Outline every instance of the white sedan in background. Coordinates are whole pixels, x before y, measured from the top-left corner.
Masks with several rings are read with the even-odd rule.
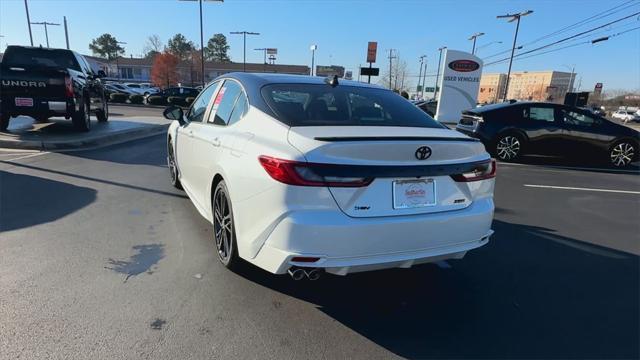
[[[275,274],[289,273],[294,279],[317,279],[324,272],[342,275],[354,272],[397,267],[406,268],[416,264],[463,257],[467,251],[486,245],[492,233],[495,164],[480,142],[444,127],[400,96],[377,86],[342,80],[290,75],[234,73],[218,78],[205,87],[186,114],[178,107],[166,108],[165,117],[174,120],[168,131],[168,164],[173,185],[184,189],[201,215],[211,222],[218,257],[226,267],[235,268],[243,259]]]
[[[631,110],[618,110],[612,114],[612,118],[618,119],[624,121],[622,122],[626,123],[630,121],[640,121],[640,116],[638,113]]]

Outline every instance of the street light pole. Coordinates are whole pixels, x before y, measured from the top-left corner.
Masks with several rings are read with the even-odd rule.
[[[246,72],[246,35],[259,35],[261,34],[256,32],[240,31],[233,31],[235,32],[230,32],[230,34],[239,34],[243,35],[243,72]]]
[[[310,76],[314,76],[314,71],[315,61],[314,63],[315,57],[315,51],[317,50],[318,46],[314,44],[310,46],[310,50],[312,51],[312,56],[311,63]]]
[[[486,34],[482,32],[480,32],[472,35],[471,36],[468,40],[473,40],[472,55],[475,54],[476,43],[477,37],[484,35]]]
[[[24,0],[26,14],[28,27],[29,33],[30,43],[32,47],[33,45],[33,41],[31,25],[29,13],[27,0]]]
[[[66,41],[66,47],[69,51],[70,48],[69,43],[68,31],[67,22],[66,16],[63,16],[64,22],[65,37]]]
[[[440,70],[442,57],[442,51],[448,48],[445,45],[444,47],[440,47],[438,50],[440,54],[439,55],[439,59],[438,64],[437,73],[435,81],[434,96],[434,100],[437,96],[438,92],[438,86]]]
[[[51,23],[44,21],[46,22],[33,22],[30,24],[37,25],[42,25],[44,26],[46,39],[47,48],[49,48],[48,31],[48,30],[47,26],[50,25],[54,26],[58,26],[61,24],[55,23]]]
[[[425,54],[424,68],[422,86],[421,96],[424,100],[424,95],[426,83],[427,68],[428,62],[428,61]]]
[[[211,1],[224,2],[224,0],[179,0],[182,1],[198,1],[199,3],[200,28],[200,37],[201,47],[200,51],[201,55],[201,65],[202,81],[202,85],[204,89],[205,81],[205,66],[203,39],[203,17],[202,2],[205,1]]]
[[[516,29],[513,42],[511,53],[506,81],[504,94],[503,101],[507,101],[508,89],[510,80],[510,76],[514,54],[516,48],[516,44],[520,21],[521,17],[526,16],[534,12],[532,10],[528,10],[522,13],[514,14],[509,14],[497,16],[497,18],[509,18],[509,22],[517,21]]]

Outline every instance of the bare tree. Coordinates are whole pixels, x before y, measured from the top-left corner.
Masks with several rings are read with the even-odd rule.
[[[390,83],[394,86],[392,90],[399,92],[406,91],[411,91],[413,84],[409,74],[410,73],[407,62],[400,58],[399,54],[396,54],[396,57],[392,63],[390,73],[388,67],[383,73],[378,82],[380,85],[388,87]]]
[[[160,38],[157,34],[153,34],[147,38],[143,51],[145,53],[145,57],[152,57],[161,52],[162,52],[163,48],[162,42]]]

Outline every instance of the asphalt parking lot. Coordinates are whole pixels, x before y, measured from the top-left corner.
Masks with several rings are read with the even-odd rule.
[[[521,164],[499,164],[496,191],[495,234],[489,244],[459,260],[339,277],[330,275],[316,282],[293,282],[287,276],[276,277],[250,266],[234,274],[217,262],[211,229],[183,193],[171,187],[165,161],[165,137],[157,136],[99,149],[61,153],[13,151],[0,151],[0,358],[83,358],[108,359],[163,358],[181,359],[226,358],[294,359],[303,358],[639,358],[640,257],[640,173],[636,167],[628,171],[600,169],[579,162],[545,158],[528,158]],[[111,115],[139,110],[126,107],[113,107]]]

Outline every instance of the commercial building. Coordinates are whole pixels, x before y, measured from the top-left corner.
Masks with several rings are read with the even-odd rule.
[[[542,71],[526,72],[513,72],[510,77],[507,98],[510,99],[562,103],[567,92],[571,91],[576,77],[575,73],[555,71]],[[506,83],[506,74],[483,74],[481,78],[478,99],[479,103],[488,103],[497,102],[502,100]]]
[[[133,58],[121,57],[112,60],[108,60],[85,55],[85,57],[94,70],[103,70],[108,75],[107,80],[118,80],[130,82],[151,82],[151,71],[153,63],[153,59],[143,58]],[[308,66],[304,65],[264,64],[246,63],[246,72],[258,72],[291,74],[308,75],[310,71]],[[178,82],[184,85],[200,85],[201,79],[200,63],[195,63],[188,61],[182,61],[177,65],[176,70],[178,74]],[[223,74],[231,72],[243,71],[243,63],[239,63],[231,62],[227,63],[205,62],[205,83]]]
[[[497,102],[501,100],[504,93],[506,82],[506,74],[498,73],[491,74],[482,74],[480,81],[480,87],[477,102],[482,104],[487,103],[492,103]]]

